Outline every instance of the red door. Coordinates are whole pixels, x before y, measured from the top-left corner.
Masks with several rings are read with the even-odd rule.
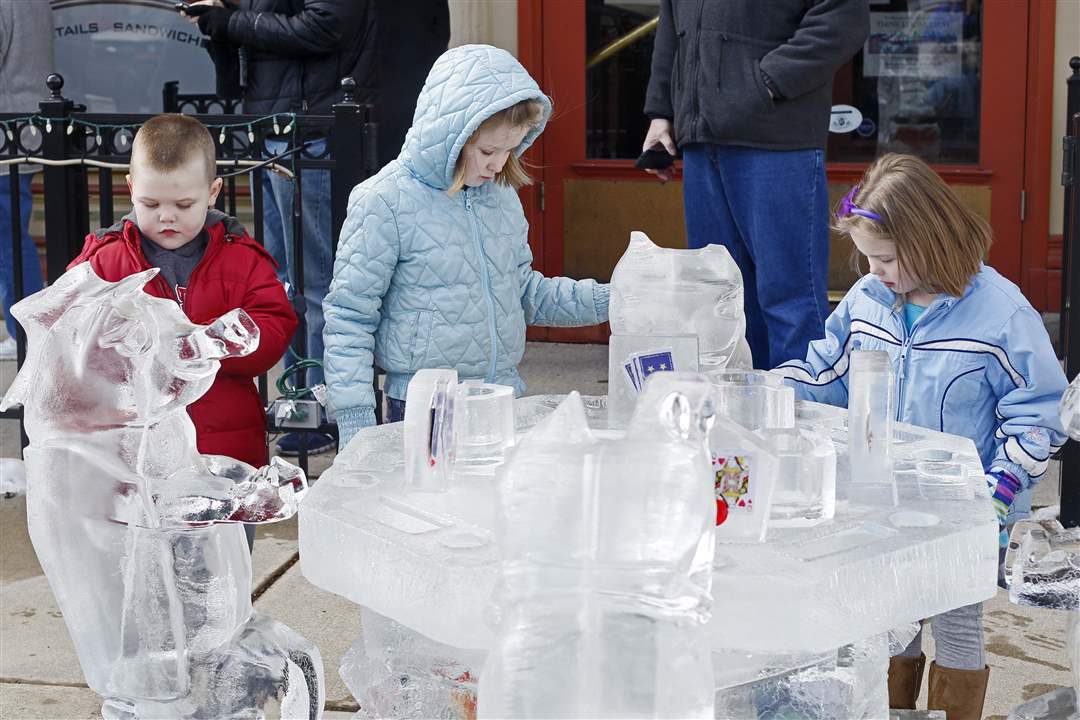
[[[1022,191],[1024,187],[1026,111],[1028,96],[1029,17],[1041,18],[1036,0],[957,0],[933,4],[946,11],[928,18],[925,11],[908,10],[906,0],[872,2],[871,39],[853,61],[837,72],[835,102],[869,105],[861,132],[830,136],[828,175],[833,194],[847,190],[874,157],[891,150],[913,152],[926,158],[964,198],[989,219],[996,235],[989,262],[1028,292],[1038,307],[1045,301],[1045,244],[1024,256],[1022,237]],[[642,47],[637,46],[638,66],[606,73],[623,84],[612,91],[586,63],[614,38],[651,18],[650,2],[609,0],[519,0],[519,57],[554,103],[554,116],[529,156],[539,182],[524,194],[537,268],[549,275],[594,276],[604,280],[617,256],[604,243],[625,244],[623,224],[649,222],[648,213],[679,214],[670,189],[660,201],[656,182],[631,165],[643,139],[641,107],[624,104],[622,115],[609,108],[648,82],[647,64],[641,68]],[[889,71],[880,43],[915,46],[916,65]],[[941,98],[952,100],[954,107],[927,118],[897,104],[931,106]],[[556,332],[532,335],[560,339],[604,339],[604,333]],[[954,42],[928,43],[932,33],[955,32]],[[836,274],[829,287],[840,293],[851,279]],[[844,247],[834,240],[834,265],[844,266]],[[597,200],[582,213],[581,187]],[[1052,16],[1041,19],[1052,39]],[[1030,273],[1033,257],[1044,269]],[[1031,42],[1048,36],[1043,26]],[[636,42],[651,44],[651,33]],[[617,51],[608,62],[622,62]],[[606,238],[607,228],[620,237]]]

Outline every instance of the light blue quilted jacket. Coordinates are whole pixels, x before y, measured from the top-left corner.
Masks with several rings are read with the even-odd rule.
[[[484,119],[523,100],[538,99],[545,107],[544,118],[515,151],[518,156],[538,137],[550,113],[550,101],[512,55],[494,47],[474,45],[455,48],[442,55],[433,66],[418,99],[416,112],[399,157],[352,191],[335,262],[333,279],[325,301],[324,360],[330,412],[337,418],[343,447],[358,428],[374,424],[373,361],[388,372],[385,394],[403,400],[411,376],[422,368],[455,368],[462,379],[473,378],[514,386],[520,395],[524,388],[516,369],[524,353],[526,324],[550,326],[592,325],[608,320],[608,286],[589,279],[546,278],[531,268],[533,257],[527,242],[528,226],[516,191],[492,182],[448,196],[458,155]]]

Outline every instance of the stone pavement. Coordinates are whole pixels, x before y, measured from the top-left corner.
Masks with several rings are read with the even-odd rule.
[[[31,718],[99,718],[100,698],[87,688],[62,618],[25,532],[25,498],[0,499],[0,720]],[[299,572],[295,520],[258,529],[253,557],[253,581],[256,608],[284,622],[319,646],[325,664],[328,718],[347,718],[359,708],[336,672],[342,656],[360,630],[356,607],[343,599],[315,588]],[[1003,590],[985,606],[987,661],[992,669],[984,716],[1001,719],[1018,703],[1071,681],[1065,649],[1066,613],[1012,606]],[[540,344],[530,342],[521,371],[531,393],[557,393],[576,389],[585,394],[606,393],[607,346]],[[18,431],[13,421],[0,421],[0,457],[18,457]],[[1056,466],[1036,490],[1035,503],[1039,506],[1056,503],[1059,479]],[[0,388],[6,388],[14,374],[14,362],[0,362]],[[326,467],[331,456],[314,457],[311,468],[313,476]],[[927,654],[932,658],[932,642],[927,642]]]

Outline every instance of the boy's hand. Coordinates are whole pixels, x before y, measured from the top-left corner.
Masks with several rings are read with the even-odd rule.
[[[678,153],[672,132],[673,126],[670,120],[662,118],[656,118],[651,121],[643,146],[643,152],[657,144],[662,145],[667,152],[673,156]],[[674,175],[673,167],[662,169],[649,169],[645,171],[656,175],[662,184],[672,179]]]

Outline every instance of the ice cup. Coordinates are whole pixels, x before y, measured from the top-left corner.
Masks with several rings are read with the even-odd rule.
[[[515,437],[514,404],[514,389],[508,386],[472,381],[467,381],[458,386],[454,404],[454,449],[455,453],[454,474],[477,475],[492,475],[505,460],[506,450],[513,446]]]

